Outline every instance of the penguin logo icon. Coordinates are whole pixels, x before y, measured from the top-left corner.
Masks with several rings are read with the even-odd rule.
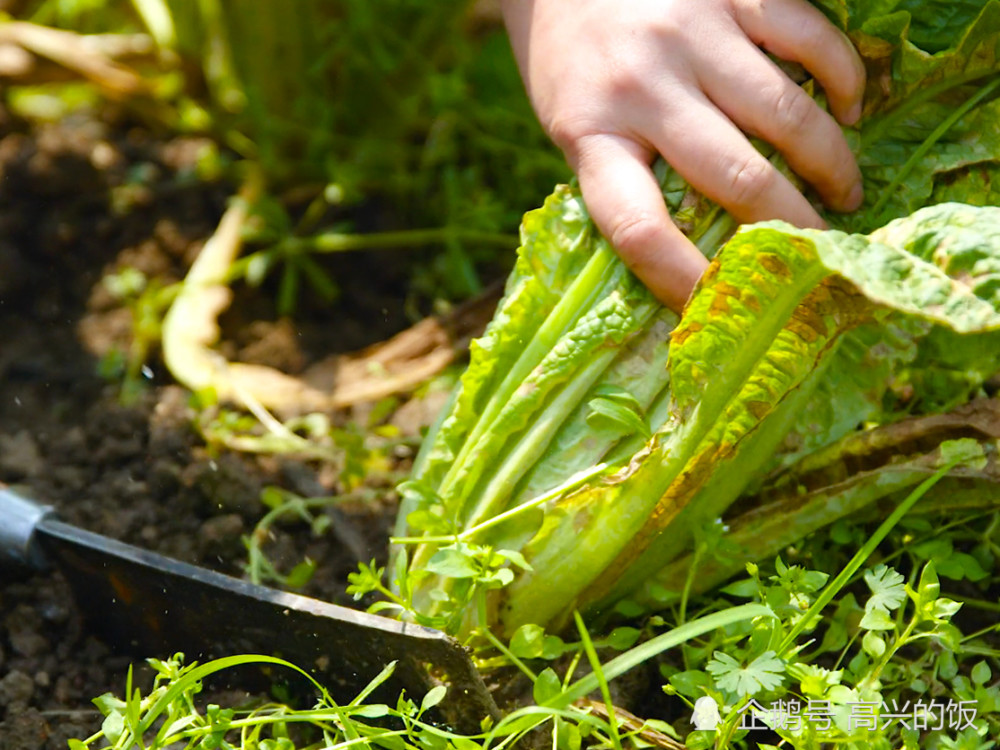
[[[694,705],[694,710],[691,721],[697,731],[706,730],[711,731],[715,730],[720,723],[721,719],[718,705],[712,697],[708,696],[703,696],[698,698]]]

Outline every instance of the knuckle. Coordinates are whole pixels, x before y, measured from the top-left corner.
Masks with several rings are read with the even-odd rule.
[[[649,87],[649,77],[646,73],[645,67],[641,61],[626,59],[619,59],[607,81],[607,93],[611,100],[622,103],[630,101],[643,94]]]
[[[817,118],[819,111],[813,100],[797,87],[784,89],[777,97],[775,111],[775,123],[781,136],[790,136],[795,137],[807,134],[818,125]]]
[[[592,133],[592,128],[582,118],[563,116],[552,119],[548,124],[546,128],[553,142],[568,155],[577,154],[580,148],[580,143]]]
[[[836,40],[834,28],[823,16],[813,16],[801,24],[797,32],[800,43],[804,49],[823,51],[831,50],[831,43],[836,44]]]
[[[647,22],[649,30],[656,41],[679,44],[687,42],[693,8],[689,2],[682,2],[671,8],[670,12],[661,13]]]
[[[731,11],[736,18],[741,22],[745,19],[752,18],[756,20],[765,17],[765,15],[770,9],[768,0],[731,0],[730,5]]]
[[[735,207],[748,208],[759,203],[773,186],[775,174],[770,164],[759,153],[734,163],[729,181],[730,191],[730,201]]]
[[[622,256],[627,266],[631,269],[646,265],[649,253],[656,250],[661,233],[659,223],[654,217],[644,212],[637,212],[617,218],[609,228],[608,238],[612,245]]]

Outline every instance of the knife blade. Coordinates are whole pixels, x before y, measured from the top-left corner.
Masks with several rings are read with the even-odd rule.
[[[440,631],[371,614],[255,584],[132,546],[60,521],[53,510],[0,485],[0,559],[38,569],[52,564],[64,575],[85,618],[115,648],[143,656],[178,651],[204,659],[239,653],[260,653],[279,656],[313,673],[338,701],[348,702],[392,661],[398,662],[392,675],[370,699],[394,704],[401,689],[418,702],[434,684],[448,684],[446,699],[438,706],[444,721],[462,731],[476,732],[483,717],[499,718],[499,712],[467,652],[458,642]]]

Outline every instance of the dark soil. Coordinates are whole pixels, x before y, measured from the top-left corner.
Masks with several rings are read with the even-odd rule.
[[[153,366],[149,386],[134,406],[120,406],[118,385],[98,377],[98,354],[128,343],[130,315],[106,293],[100,278],[127,265],[167,282],[181,278],[193,255],[214,229],[233,186],[199,182],[192,171],[201,143],[188,137],[163,140],[112,116],[72,118],[57,125],[28,126],[0,112],[0,426],[0,480],[56,507],[63,520],[166,555],[240,576],[246,555],[242,540],[265,512],[258,496],[263,485],[276,483],[301,492],[337,492],[338,486],[307,464],[209,454],[193,427],[186,394]],[[90,736],[102,720],[90,700],[106,691],[122,694],[128,658],[86,632],[62,576],[0,568],[0,750],[66,747],[66,738]],[[300,346],[283,323],[242,324],[273,312],[266,300],[228,314],[231,351],[281,367],[301,367],[313,358],[378,341],[405,326],[403,272],[388,272],[381,261],[358,258],[331,260],[346,297],[335,309],[307,305]],[[327,536],[315,539],[307,528],[283,528],[269,548],[279,563],[293,565],[307,555],[319,564],[305,593],[344,604],[346,574],[356,566],[358,546],[370,557],[382,557],[393,500],[386,490],[383,501],[339,510],[338,523],[347,525],[354,552]],[[149,673],[138,672],[137,684],[146,685]]]

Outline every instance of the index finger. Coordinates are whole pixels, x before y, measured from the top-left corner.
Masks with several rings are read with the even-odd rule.
[[[659,300],[676,312],[681,312],[695,284],[708,265],[708,261],[671,221],[657,181],[648,163],[651,151],[620,135],[599,134],[582,138],[569,158],[578,177],[584,199],[593,220],[631,271],[646,285]]]
[[[827,95],[831,110],[839,121],[850,126],[860,117],[866,77],[864,64],[849,38],[829,21],[817,8],[803,0],[771,0],[767,2],[746,2],[737,4],[736,21],[751,40],[781,58],[799,62],[819,81]]]

